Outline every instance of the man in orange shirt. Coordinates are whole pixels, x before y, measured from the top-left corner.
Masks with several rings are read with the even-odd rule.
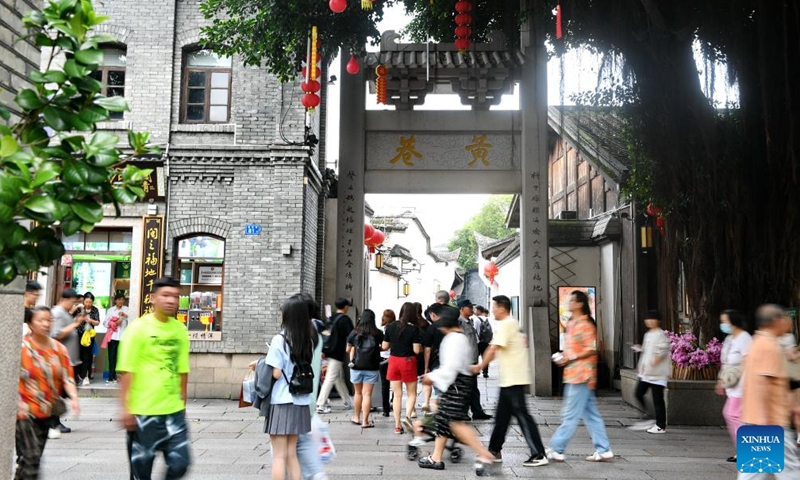
[[[557,365],[565,367],[563,376],[564,390],[564,401],[562,415],[562,423],[551,438],[550,447],[546,449],[548,460],[556,462],[563,462],[565,449],[573,436],[582,418],[592,439],[596,451],[585,460],[592,462],[611,462],[614,457],[602,418],[597,407],[595,392],[597,380],[597,362],[596,329],[594,321],[590,316],[589,300],[584,292],[576,290],[571,293],[569,307],[571,315],[565,334],[565,349],[562,356],[553,358]]]
[[[747,425],[778,425],[784,429],[784,470],[779,478],[800,478],[800,460],[798,460],[798,447],[791,430],[791,398],[788,375],[784,361],[783,349],[778,342],[778,337],[791,331],[792,327],[791,319],[782,307],[770,304],[759,307],[755,315],[758,327],[748,354],[744,361],[744,367],[742,375],[743,388],[742,399],[742,421]],[[769,478],[772,474],[766,473],[751,474],[747,473],[739,473],[738,480],[757,480]]]

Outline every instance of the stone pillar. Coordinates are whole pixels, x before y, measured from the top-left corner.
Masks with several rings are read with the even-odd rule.
[[[336,227],[337,249],[335,297],[349,298],[354,306],[351,310],[350,316],[355,320],[355,307],[361,312],[365,307],[364,251],[365,161],[365,107],[366,83],[363,67],[357,75],[346,74],[346,64],[349,59],[347,55],[341,54],[340,101],[340,131],[338,197],[337,220]]]
[[[0,318],[0,329],[7,334],[2,336],[2,344],[0,351],[0,394],[0,432],[4,432],[0,437],[0,478],[12,478],[12,460],[15,455],[15,438],[14,433],[18,398],[17,387],[19,379],[21,338],[24,313],[22,296],[25,282],[24,278],[19,277],[8,286],[0,286]],[[1,475],[4,470],[8,475]]]
[[[522,290],[520,313],[530,340],[532,361],[533,383],[532,393],[538,396],[552,396],[552,374],[549,314],[548,194],[547,117],[547,60],[544,44],[544,32],[530,13],[528,21],[522,25],[521,45],[524,50],[525,62],[522,67],[520,85],[520,108],[522,115],[522,202],[520,202],[521,228]],[[533,12],[533,2],[529,0],[521,0],[522,11]]]

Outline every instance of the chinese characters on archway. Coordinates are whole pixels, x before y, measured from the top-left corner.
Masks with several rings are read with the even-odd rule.
[[[531,180],[530,215],[533,228],[531,231],[532,243],[533,247],[529,253],[531,262],[531,267],[529,275],[531,275],[530,282],[532,290],[537,293],[542,294],[545,290],[546,286],[543,280],[547,278],[543,271],[543,256],[547,251],[543,243],[541,206],[541,176],[539,172],[534,172],[530,174]]]
[[[345,214],[344,221],[345,237],[347,240],[341,244],[340,258],[344,258],[345,272],[345,283],[343,287],[346,296],[351,298],[354,288],[354,268],[355,264],[354,259],[356,255],[362,255],[362,244],[353,245],[353,236],[356,231],[360,232],[363,225],[363,213],[357,214],[355,207],[355,186],[356,174],[354,170],[348,170],[343,177],[339,184],[343,187],[343,196],[341,197],[343,201]]]
[[[488,135],[473,135],[471,143],[464,146],[464,159],[465,163],[469,168],[473,168],[477,166],[483,166],[487,167],[491,166],[490,155],[492,151],[493,145],[488,142]],[[416,139],[414,134],[407,137],[402,135],[399,140],[399,146],[395,149],[396,155],[388,161],[391,166],[400,163],[408,167],[415,167],[414,158],[421,159],[425,159],[425,153],[418,150],[416,146]]]
[[[161,276],[163,268],[163,252],[164,248],[163,229],[163,217],[159,216],[145,216],[143,222],[144,229],[143,242],[142,297],[141,311],[143,315],[153,311],[151,300],[151,295],[153,291],[154,282]]]

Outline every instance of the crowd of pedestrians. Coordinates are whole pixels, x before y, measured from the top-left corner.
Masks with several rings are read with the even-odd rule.
[[[270,436],[272,455],[271,477],[276,480],[327,480],[312,429],[312,417],[331,412],[329,397],[335,387],[345,409],[353,408],[350,422],[364,429],[374,428],[372,396],[380,383],[382,416],[393,417],[395,434],[412,433],[409,447],[422,448],[427,433],[434,439],[433,452],[418,459],[419,468],[445,470],[444,453],[455,440],[474,451],[476,475],[485,475],[494,464],[503,462],[503,449],[511,420],[515,418],[530,452],[522,466],[538,467],[565,460],[565,452],[581,421],[587,426],[595,451],[585,459],[590,462],[611,462],[615,457],[596,401],[598,350],[597,328],[585,293],[577,290],[570,294],[563,350],[553,354],[553,362],[563,369],[563,404],[561,423],[546,446],[528,409],[525,391],[531,380],[528,339],[511,312],[511,299],[500,294],[492,299],[490,324],[486,309],[463,297],[453,305],[447,292],[437,292],[435,303],[423,311],[421,304],[404,303],[397,317],[393,310],[384,310],[379,320],[371,309],[352,316],[350,300],[337,299],[335,315],[322,320],[318,303],[308,294],[292,295],[281,308],[281,331],[270,340],[266,356],[250,365],[256,372],[259,409],[265,417],[264,432]],[[169,480],[183,477],[192,463],[185,412],[189,369],[189,342],[185,326],[176,319],[180,284],[174,278],[156,280],[152,296],[153,312],[132,320],[123,295],[117,295],[103,322],[108,332],[101,345],[109,351],[109,382],[120,382],[121,422],[126,431],[131,478],[149,479],[157,452],[163,452]],[[93,351],[85,333],[101,323],[93,295],[65,289],[53,309],[36,305],[40,286],[30,281],[26,289],[17,426],[17,480],[38,478],[39,463],[47,440],[70,431],[60,420],[69,406],[75,416],[80,410],[76,387],[92,376]],[[720,314],[720,331],[725,335],[716,392],[727,397],[722,411],[735,451],[738,429],[745,425],[778,425],[784,429],[785,473],[800,473],[800,379],[791,365],[800,358],[790,316],[778,305],[764,305],[755,312],[755,334],[750,335],[746,316],[732,309]],[[636,397],[644,411],[645,395],[652,394],[655,416],[629,427],[653,434],[667,434],[667,416],[664,394],[671,373],[670,342],[658,311],[649,311],[642,317],[647,330],[641,344],[631,346],[638,353]],[[493,428],[488,445],[483,445],[469,421],[492,419],[481,407],[477,376],[488,376],[488,366],[497,359],[499,392]],[[741,480],[768,479],[768,473],[738,473]],[[422,392],[421,416],[416,421],[419,384]],[[727,461],[737,462],[735,452]]]

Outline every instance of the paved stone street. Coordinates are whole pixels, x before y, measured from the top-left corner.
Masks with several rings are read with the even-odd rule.
[[[568,450],[567,462],[535,468],[521,467],[528,452],[518,429],[513,426],[503,451],[504,463],[493,470],[493,476],[558,479],[661,480],[696,479],[701,472],[704,480],[732,479],[735,475],[734,465],[723,460],[733,453],[729,438],[723,428],[668,427],[668,434],[659,436],[625,429],[639,417],[638,412],[624,404],[618,394],[604,394],[600,400],[600,408],[605,419],[616,460],[607,464],[591,464],[583,459],[593,451],[586,429],[582,426]],[[194,463],[188,479],[263,479],[269,476],[269,442],[262,430],[263,422],[252,408],[238,409],[236,402],[220,400],[194,400],[188,406]],[[83,413],[80,418],[65,421],[74,431],[48,443],[43,460],[43,479],[73,480],[108,479],[128,479],[124,434],[116,419],[117,404],[114,398],[82,398]],[[331,423],[331,432],[338,454],[328,471],[332,479],[350,479],[357,475],[367,480],[399,480],[422,474],[416,464],[405,459],[405,443],[411,438],[407,435],[394,435],[392,422],[378,413],[375,417],[376,429],[363,430],[349,423],[350,412],[342,409],[340,400],[333,400],[333,412],[323,417]],[[529,402],[546,444],[559,422],[560,399],[536,399]],[[425,477],[448,479],[474,478],[471,452],[461,464],[453,464],[446,460],[446,471],[425,471]],[[494,379],[480,378],[484,406],[492,413],[497,391]],[[475,423],[484,443],[488,443],[492,425],[492,421]],[[159,456],[154,479],[163,476],[163,463]]]

